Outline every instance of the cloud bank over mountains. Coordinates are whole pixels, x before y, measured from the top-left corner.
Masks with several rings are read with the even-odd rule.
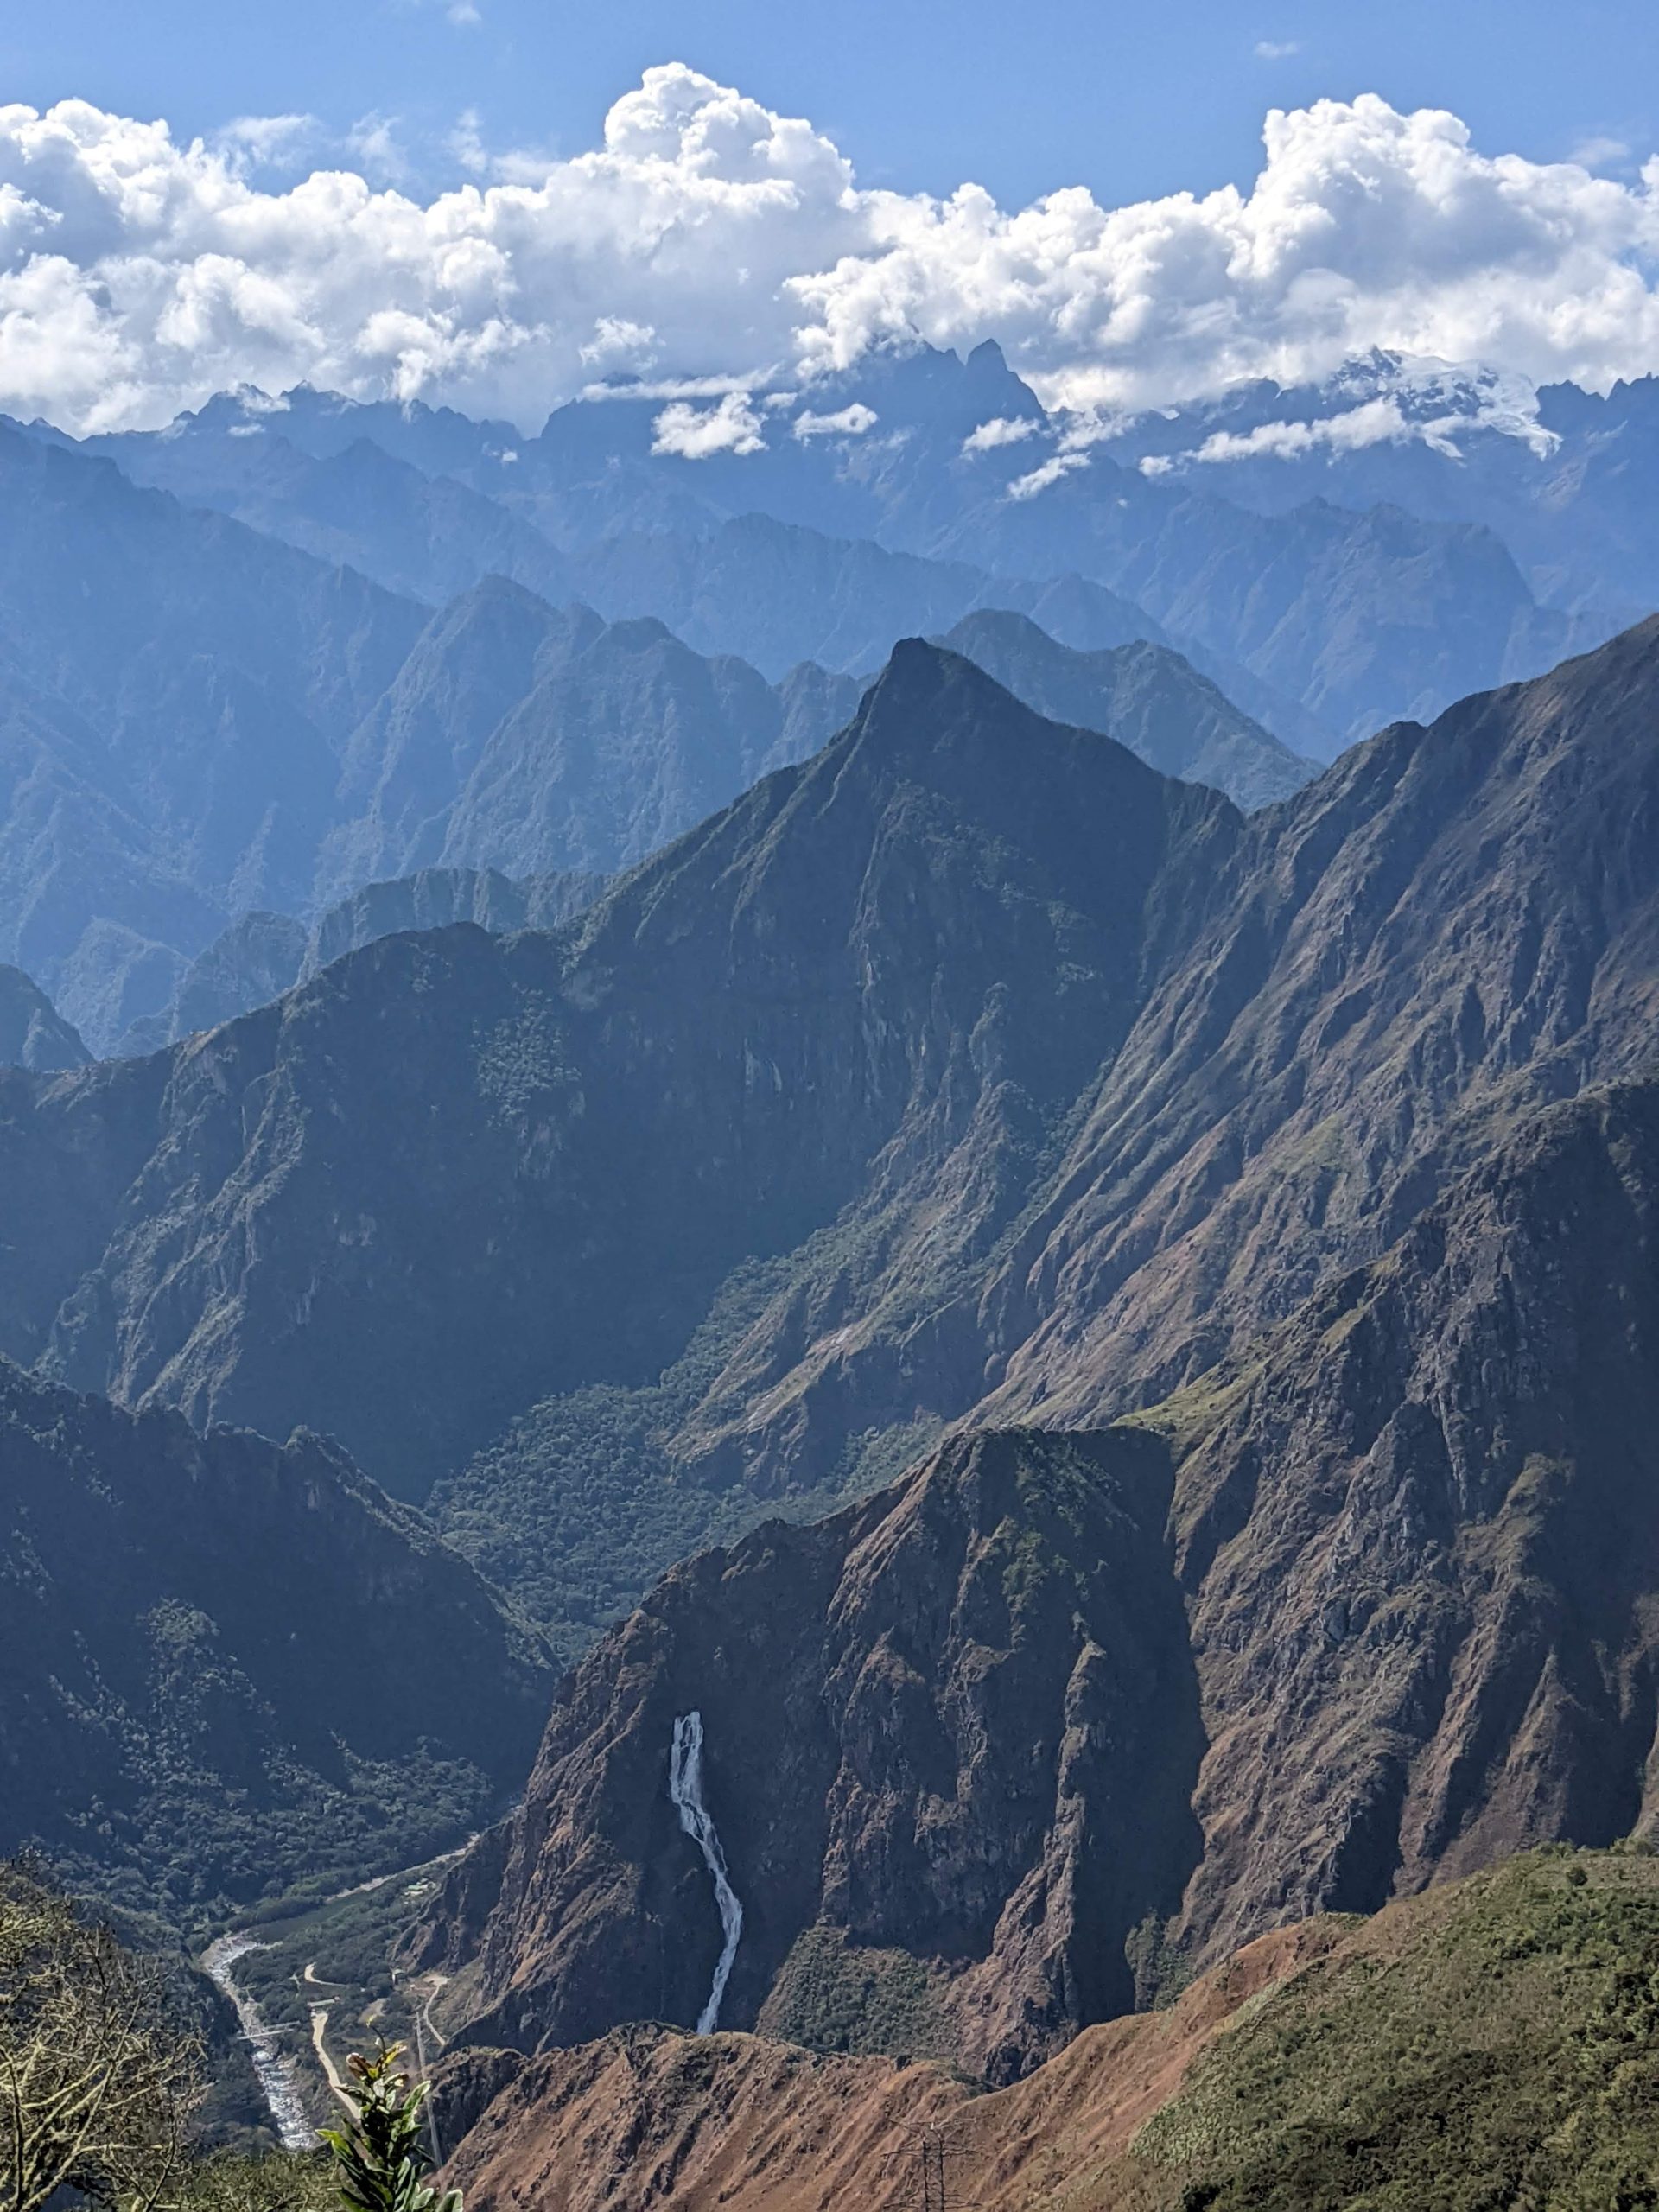
[[[242,118],[213,146],[72,100],[46,111],[0,106],[0,410],[79,431],[158,425],[229,385],[315,384],[359,397],[422,397],[536,427],[549,408],[604,376],[807,381],[897,337],[960,346],[993,337],[1051,407],[1113,410],[1198,399],[1249,376],[1310,381],[1374,346],[1600,388],[1659,366],[1659,158],[1630,186],[1569,162],[1548,165],[1478,151],[1458,118],[1431,110],[1402,116],[1374,95],[1267,117],[1262,168],[1253,186],[1103,209],[1080,187],[1009,212],[970,182],[946,199],[861,188],[840,149],[818,131],[676,63],[654,69],[607,114],[601,148],[562,161],[476,156],[480,177],[426,204],[346,168],[262,189],[258,160],[294,137],[297,118]],[[702,436],[690,410],[670,424],[666,440],[694,457]],[[748,430],[747,409],[734,397],[716,442],[729,451]]]

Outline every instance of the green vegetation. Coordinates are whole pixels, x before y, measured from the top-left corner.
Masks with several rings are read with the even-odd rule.
[[[834,1928],[817,1925],[798,1936],[780,1970],[758,2022],[758,2032],[818,2052],[943,2058],[954,2056],[955,2040],[938,2004],[948,1978],[939,1970],[901,1950],[859,1948]]]
[[[189,2124],[200,2092],[204,2056],[198,2040],[173,2017],[165,1967],[127,1952],[107,1929],[82,1918],[69,1900],[15,1862],[0,1869],[0,2207],[6,2212],[41,2212],[67,2190],[98,2202],[149,2209],[175,2196],[188,2158]]]
[[[380,2040],[374,2056],[347,2057],[347,2090],[357,2113],[345,2128],[323,2131],[329,2152],[248,2155],[204,2147],[210,2050],[168,1959],[134,1951],[54,1885],[35,1862],[0,1862],[0,2212],[38,2212],[72,2201],[118,2212],[462,2212],[458,2192],[439,2195],[427,2184],[426,2084],[411,2082],[397,2066],[403,2047]]]
[[[637,1388],[598,1384],[542,1402],[516,1421],[502,1440],[435,1490],[429,1509],[447,1538],[499,1588],[506,1589],[547,1635],[560,1659],[570,1664],[676,1562],[709,1545],[734,1542],[766,1519],[814,1520],[895,1478],[932,1440],[936,1423],[872,1431],[854,1440],[824,1482],[783,1497],[758,1497],[743,1485],[715,1489],[674,1458],[671,1438],[711,1389],[747,1330],[790,1276],[791,1260],[745,1264],[728,1280],[687,1350],[655,1384]]]
[[[1639,2212],[1659,2205],[1659,1864],[1644,1855],[1572,1853],[1561,1847],[1527,1855],[1453,1888],[1390,1908],[1286,1984],[1254,1999],[1198,2061],[1179,2094],[1142,2127],[1133,2147],[1141,2158],[1179,2174],[1193,2212]]]
[[[339,2167],[340,2200],[352,2212],[463,2212],[461,2192],[448,2189],[441,2196],[424,2179],[431,2166],[424,2116],[429,2086],[397,2069],[403,2047],[383,2043],[372,2056],[353,2053],[348,2069],[357,2116],[344,2127],[321,2131]]]
[[[315,2010],[327,2012],[326,2043],[338,2059],[366,2033],[404,2043],[416,2037],[416,2007],[429,1993],[424,1982],[414,1988],[394,1974],[392,1962],[399,1942],[434,1891],[445,1862],[436,1860],[302,1911],[287,1911],[264,1923],[259,1948],[245,1954],[237,1962],[236,1978],[316,2091],[316,2110],[324,2109],[325,2087],[312,2042]]]
[[[378,1868],[416,1861],[479,1826],[499,1802],[469,1765],[417,1753],[397,1763],[340,1759],[344,1788],[334,1786],[277,1753],[257,1791],[235,1789],[215,1799],[207,1773],[173,1768],[158,1745],[151,1794],[137,1813],[96,1806],[72,1831],[77,1840],[54,1849],[54,1859],[72,1887],[128,1916],[156,1917],[196,1944],[234,1918],[248,1898],[289,1911],[296,1899],[320,1898]]]
[[[282,1447],[245,1430],[197,1435],[175,1414],[135,1415],[0,1363],[0,1851],[31,1844],[48,1854],[67,1886],[130,1920],[153,1916],[192,1950],[249,1910],[301,1891],[312,1900],[433,1856],[487,1823],[523,1782],[544,1719],[551,1675],[543,1649],[420,1520],[368,1486],[330,1446],[301,1434]],[[372,1694],[351,1694],[367,1652],[378,1662]]]

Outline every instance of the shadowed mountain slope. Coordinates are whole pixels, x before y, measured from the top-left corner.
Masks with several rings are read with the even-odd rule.
[[[1041,722],[966,663],[918,644],[902,648],[844,734],[804,768],[781,772],[615,888],[572,933],[500,940],[468,930],[383,940],[262,1012],[149,1063],[99,1068],[61,1090],[12,1089],[5,1173],[46,1175],[73,1216],[10,1272],[10,1344],[83,1383],[283,1432],[299,1417],[340,1436],[395,1488],[416,1493],[539,1395],[593,1381],[649,1382],[680,1351],[731,1268],[792,1248],[874,1187],[925,1237],[949,1191],[951,1247],[983,1255],[1023,1193],[1044,1134],[1128,1030],[1239,835],[1240,817],[1217,795],[1161,779],[1108,739]]]
[[[596,875],[560,874],[513,880],[494,870],[432,868],[391,881],[370,882],[322,912],[309,928],[292,917],[256,912],[242,917],[189,963],[162,1012],[133,1025],[118,1041],[120,1056],[149,1052],[254,1010],[345,955],[392,933],[445,928],[465,919],[495,933],[560,927],[597,899],[607,880]]]
[[[58,1015],[51,1002],[26,974],[13,967],[0,966],[0,1064],[16,1065],[41,1073],[85,1065],[91,1058],[75,1030]]]
[[[325,1887],[442,1849],[492,1814],[522,1776],[550,1684],[544,1654],[492,1592],[416,1515],[393,1504],[325,1440],[298,1435],[284,1447],[227,1429],[197,1437],[176,1414],[128,1412],[46,1385],[0,1362],[0,1851],[37,1843],[102,1896],[190,1929],[303,1880]]]
[[[1217,796],[1160,779],[1109,740],[1039,721],[968,664],[920,644],[903,648],[845,734],[635,872],[564,938],[387,939],[147,1075],[94,1070],[56,1090],[15,1077],[5,1141],[71,1215],[0,1277],[16,1354],[49,1357],[77,1383],[285,1429],[301,1417],[339,1434],[395,1487],[419,1491],[537,1400],[591,1385],[650,1386],[686,1349],[730,1271],[764,1260],[673,1407],[658,1407],[649,1461],[766,1493],[823,1484],[862,1435],[970,1412],[1080,1425],[1161,1395],[1291,1312],[1322,1276],[1384,1251],[1427,1200],[1523,1111],[1647,1060],[1656,965],[1659,632],[1649,625],[1544,680],[1465,702],[1434,727],[1385,732],[1291,800],[1246,823]]]
[[[1320,773],[1319,763],[1295,755],[1238,709],[1176,652],[1154,644],[1139,641],[1098,652],[1074,652],[1020,615],[988,610],[966,617],[940,641],[974,661],[1031,708],[1052,719],[1106,731],[1161,772],[1219,788],[1247,811],[1289,796]]]

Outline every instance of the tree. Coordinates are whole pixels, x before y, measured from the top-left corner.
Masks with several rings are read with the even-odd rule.
[[[175,2191],[187,2166],[188,2125],[200,2091],[203,2057],[198,2043],[173,2021],[165,1969],[127,1953],[106,1928],[82,1918],[72,1904],[22,1862],[0,1862],[0,2212],[40,2212],[60,2189],[126,2212],[157,2212]]]
[[[353,2052],[347,2062],[358,2115],[346,2128],[321,2131],[340,2169],[340,2196],[352,2212],[463,2212],[461,2191],[451,2189],[440,2196],[425,2178],[431,2166],[423,2121],[429,2085],[413,2081],[398,2066],[404,2046],[383,2044],[372,2056]]]

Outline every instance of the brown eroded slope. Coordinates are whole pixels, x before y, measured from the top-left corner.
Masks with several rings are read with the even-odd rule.
[[[1589,2212],[1652,2205],[1659,2145],[1653,2057],[1659,2048],[1659,1862],[1649,1854],[1535,1853],[1362,1920],[1323,1918],[1265,1936],[1191,1988],[1172,2010],[1095,2028],[1019,2085],[976,2099],[932,2068],[822,2058],[738,2036],[699,2040],[662,2029],[624,2031],[590,2049],[516,2062],[507,2054],[475,2054],[453,2075],[452,2113],[490,2098],[454,2161],[473,2212],[643,2212],[671,2204],[677,2212],[893,2212],[923,2203],[1005,2212],[1324,2212],[1384,2206],[1436,2212],[1482,2212],[1498,2205]],[[921,2189],[922,2145],[937,2151],[931,2190]]]
[[[1134,2202],[1078,2193],[1079,2186],[1123,2157],[1137,2128],[1174,2094],[1196,2056],[1243,2005],[1338,1943],[1347,1924],[1333,1918],[1272,1933],[1196,1985],[1170,2010],[1093,2028],[1020,2084],[978,2098],[942,2068],[876,2058],[817,2057],[794,2046],[741,2034],[702,2038],[662,2028],[621,2030],[594,2044],[524,2061],[469,2130],[449,2171],[476,2212],[557,2206],[561,2212],[638,2212],[658,2205],[691,2212],[823,2212],[855,2203],[865,2212],[897,2212],[917,2202],[922,2138],[934,2129],[943,2136],[948,2180],[988,2212],[1029,2212],[1037,2206]],[[463,2054],[440,2090],[459,2112],[504,2066],[498,2054]]]

